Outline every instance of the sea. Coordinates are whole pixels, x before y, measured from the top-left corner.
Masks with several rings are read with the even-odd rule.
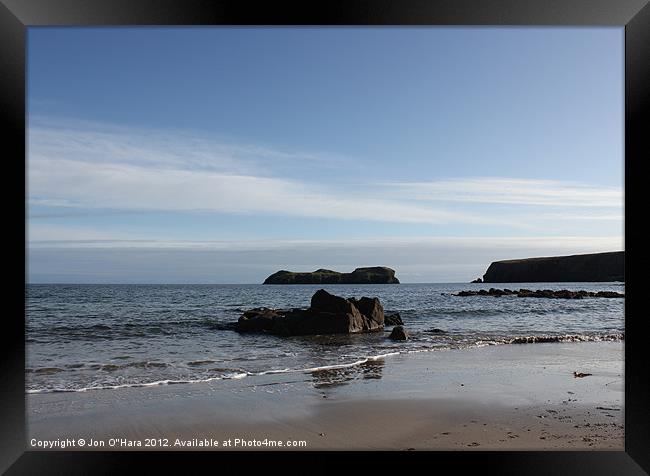
[[[327,369],[343,369],[381,360],[388,366],[391,356],[405,353],[432,352],[495,345],[534,345],[539,342],[619,341],[624,339],[624,298],[555,299],[511,296],[452,296],[459,291],[495,288],[606,291],[624,292],[624,283],[567,283],[455,284],[346,285],[131,285],[27,284],[26,289],[26,388],[27,393],[117,391],[123,388],[247,379],[274,373],[311,372]],[[343,297],[378,297],[386,312],[399,312],[410,337],[406,342],[389,340],[390,325],[382,332],[351,335],[328,335],[285,337],[265,334],[240,334],[232,327],[244,310],[258,307],[281,308],[308,307],[312,295],[320,288]]]

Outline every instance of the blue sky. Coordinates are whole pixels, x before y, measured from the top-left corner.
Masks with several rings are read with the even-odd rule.
[[[344,271],[367,265],[393,266],[404,283],[466,281],[482,274],[491,260],[623,249],[623,28],[32,28],[28,30],[28,273],[30,282],[180,282],[255,283],[278,269],[309,270],[327,266]]]

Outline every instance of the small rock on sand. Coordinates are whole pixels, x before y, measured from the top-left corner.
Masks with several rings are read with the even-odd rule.
[[[593,374],[587,373],[575,372],[574,370],[573,376],[574,374],[574,378],[582,378],[587,376],[591,376]]]

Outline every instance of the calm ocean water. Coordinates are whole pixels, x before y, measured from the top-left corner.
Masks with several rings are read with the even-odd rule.
[[[584,340],[616,340],[624,338],[624,299],[589,298],[574,300],[504,297],[457,297],[448,295],[465,289],[500,288],[610,290],[624,292],[622,283],[519,283],[515,284],[435,284],[295,286],[225,285],[32,285],[26,286],[27,392],[76,391],[254,377],[259,374],[354,366],[387,354],[503,344],[520,337],[557,338],[563,341]],[[322,287],[335,295],[379,297],[386,311],[399,311],[412,339],[403,343],[387,339],[388,332],[346,336],[285,337],[240,334],[228,328],[245,309],[262,306],[278,308],[308,307],[312,294]],[[445,334],[426,332],[435,328],[444,330]]]

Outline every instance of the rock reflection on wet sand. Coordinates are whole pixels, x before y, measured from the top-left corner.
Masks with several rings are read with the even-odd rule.
[[[384,360],[368,361],[358,365],[342,368],[324,369],[316,370],[311,373],[316,388],[330,387],[344,385],[356,380],[363,379],[381,379],[384,365]]]

